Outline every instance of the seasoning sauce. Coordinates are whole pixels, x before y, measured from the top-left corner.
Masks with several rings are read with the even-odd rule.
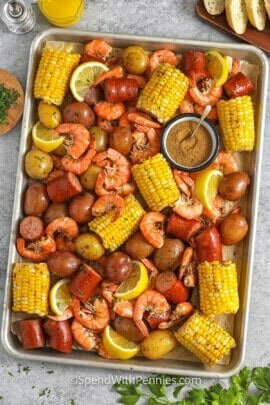
[[[173,160],[178,164],[188,167],[193,167],[201,164],[206,161],[211,153],[212,149],[212,140],[206,128],[201,125],[198,129],[196,133],[191,139],[188,135],[192,133],[196,126],[198,122],[190,121],[182,121],[174,126],[170,131],[167,137],[166,141],[166,145],[168,153]]]

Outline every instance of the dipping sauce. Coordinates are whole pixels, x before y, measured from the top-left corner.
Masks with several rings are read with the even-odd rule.
[[[166,141],[166,145],[167,151],[173,161],[178,164],[187,167],[194,167],[199,165],[205,162],[209,157],[212,151],[212,141],[211,137],[209,133],[205,127],[201,125],[198,129],[195,135],[191,138],[186,136],[192,133],[198,123],[194,121],[182,121],[174,126],[170,131],[167,137]]]

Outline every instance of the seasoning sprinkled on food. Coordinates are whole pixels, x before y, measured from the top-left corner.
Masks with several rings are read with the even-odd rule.
[[[201,164],[206,161],[211,153],[212,147],[212,141],[210,136],[207,130],[204,126],[200,126],[194,136],[190,137],[196,126],[198,122],[190,121],[182,121],[174,126],[170,131],[167,138],[166,142],[167,150],[171,158],[177,163],[183,166],[189,167],[193,167]]]

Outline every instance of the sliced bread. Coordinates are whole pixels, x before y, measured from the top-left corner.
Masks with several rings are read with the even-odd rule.
[[[247,26],[248,18],[245,4],[245,0],[226,0],[225,3],[226,16],[229,26],[238,34],[243,34],[245,31]]]
[[[204,0],[204,5],[208,13],[212,15],[217,15],[221,14],[224,11],[225,7],[225,0]]]
[[[270,0],[264,0],[265,8],[268,15],[269,20],[270,18]]]
[[[245,0],[247,13],[248,14],[248,18],[251,24],[257,29],[261,31],[264,30],[266,22],[266,12],[264,2],[264,0]]]

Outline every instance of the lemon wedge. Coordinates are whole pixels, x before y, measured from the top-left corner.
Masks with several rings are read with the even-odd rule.
[[[105,65],[96,61],[89,61],[91,62],[86,62],[78,66],[73,73],[70,82],[70,88],[73,95],[76,100],[80,102],[83,102],[86,93],[90,86],[92,86],[98,77],[105,72],[106,72],[110,69]]]
[[[124,360],[127,360],[135,356],[139,353],[139,346],[133,342],[128,340],[115,331],[108,325],[105,329],[103,333],[103,344],[105,349],[109,355],[113,358]]]
[[[212,212],[213,209],[213,201],[218,193],[218,189],[220,181],[223,177],[223,173],[221,171],[214,169],[207,169],[203,171],[196,177],[194,191],[197,198],[198,198],[205,208]]]
[[[146,290],[148,286],[148,271],[142,263],[138,261],[133,261],[133,269],[131,273],[120,285],[116,291],[114,295],[117,298],[126,300],[130,300],[135,298],[142,294]]]
[[[59,134],[55,131],[51,129],[46,128],[39,120],[34,126],[32,129],[32,135],[33,141],[36,147],[44,152],[48,153],[58,148],[63,142],[65,138],[63,136],[59,136]]]
[[[222,55],[218,51],[214,50],[211,50],[205,53],[206,59],[207,68],[210,73],[215,80],[216,84],[215,82],[216,87],[220,87],[227,81],[229,73],[228,64],[227,62]]]
[[[69,292],[70,279],[69,278],[65,278],[60,280],[51,288],[50,295],[49,297],[51,310],[57,315],[61,316],[65,310],[71,303],[71,296]]]

